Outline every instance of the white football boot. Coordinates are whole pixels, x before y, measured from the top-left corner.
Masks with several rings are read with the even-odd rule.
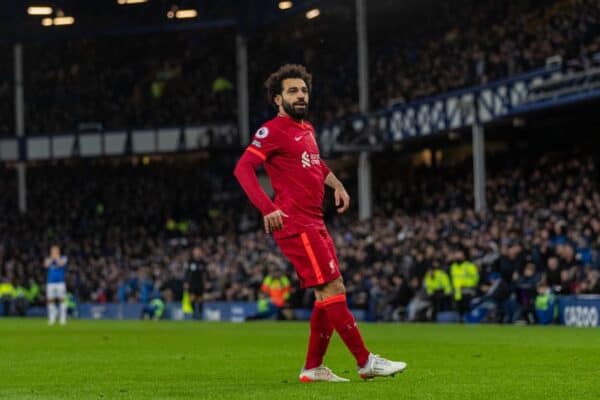
[[[349,382],[349,380],[338,376],[333,373],[330,369],[322,365],[316,368],[308,369],[302,369],[302,370],[299,376],[299,380],[306,383],[309,382],[316,382],[320,381],[327,382]]]
[[[358,372],[362,379],[370,379],[376,377],[383,377],[392,376],[403,371],[408,365],[404,362],[387,360],[377,355],[371,353],[365,366],[359,369]]]

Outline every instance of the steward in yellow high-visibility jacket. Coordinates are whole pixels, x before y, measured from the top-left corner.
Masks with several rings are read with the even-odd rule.
[[[436,321],[439,311],[447,311],[451,309],[452,300],[452,288],[449,276],[446,271],[440,268],[440,264],[436,259],[433,263],[433,268],[428,269],[424,278],[424,285],[429,305],[427,313],[427,319]]]
[[[0,283],[0,298],[8,298],[12,299],[16,294],[16,290],[12,283],[10,281],[6,280],[5,281]]]
[[[424,285],[426,290],[426,294],[430,296],[438,292],[448,296],[452,294],[452,288],[448,274],[442,269],[434,268],[436,269],[429,269],[426,274],[424,280]]]
[[[266,276],[261,286],[261,290],[269,296],[270,300],[273,304],[279,308],[285,307],[286,303],[290,296],[291,285],[289,279],[284,275],[280,273],[274,273]]]
[[[15,288],[8,278],[4,278],[4,280],[0,284],[0,300],[2,307],[1,307],[0,315],[7,316],[11,315],[12,308],[14,299],[16,294],[16,290]]]
[[[465,293],[466,292],[475,295],[478,287],[479,279],[479,272],[477,266],[473,263],[462,258],[452,263],[450,269],[450,273],[454,290],[454,297],[455,301],[460,301]]]

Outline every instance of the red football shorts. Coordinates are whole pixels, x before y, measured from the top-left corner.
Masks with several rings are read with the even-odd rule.
[[[315,287],[334,280],[341,276],[339,269],[339,265],[333,242],[327,231],[323,230],[310,229],[299,234],[279,239],[275,239],[282,252],[290,261],[294,266],[300,281],[302,288]]]

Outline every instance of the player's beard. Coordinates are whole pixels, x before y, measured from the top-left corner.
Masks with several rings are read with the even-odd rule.
[[[308,111],[308,102],[304,102],[305,106],[303,109],[299,109],[295,108],[295,106],[283,100],[282,105],[283,108],[286,113],[293,119],[297,121],[299,121],[305,119],[307,115]]]

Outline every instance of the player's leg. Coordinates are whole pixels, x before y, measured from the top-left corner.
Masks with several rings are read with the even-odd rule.
[[[59,284],[58,289],[58,295],[60,306],[59,304],[60,310],[60,324],[62,325],[66,324],[67,315],[66,286],[63,282],[62,284]]]
[[[196,315],[195,319],[202,320],[203,318],[203,302],[200,296],[197,302],[196,302],[194,307],[195,311],[195,315]]]
[[[47,309],[48,319],[48,324],[53,325],[56,321],[57,313],[55,301],[56,301],[56,288],[55,284],[48,283],[46,286]]]
[[[202,320],[203,318],[203,311],[204,295],[203,288],[199,287],[195,290],[194,294],[195,298],[193,303],[194,311],[194,319]]]
[[[366,348],[353,316],[347,306],[345,294],[345,287],[339,269],[337,257],[331,239],[326,231],[315,231],[307,231],[302,237],[305,250],[309,257],[313,274],[316,278],[315,293],[317,301],[322,307],[329,322],[340,336],[355,358],[359,366],[365,365],[369,356],[369,352]]]
[[[403,362],[393,362],[370,353],[365,346],[361,333],[347,304],[343,280],[339,273],[338,262],[333,242],[327,232],[319,231],[320,239],[325,246],[326,252],[322,250],[322,246],[316,237],[316,247],[321,255],[316,257],[321,273],[335,278],[315,288],[316,297],[325,308],[329,320],[355,358],[359,369],[359,373],[362,378],[371,378],[377,376],[388,376],[404,370],[407,365]],[[332,271],[335,267],[336,272]]]
[[[310,369],[318,367],[323,364],[323,359],[328,347],[334,328],[328,319],[326,310],[320,301],[315,301],[314,307],[311,315],[310,324],[310,333],[308,349],[304,369]]]
[[[60,301],[59,307],[60,311],[60,324],[64,325],[65,323],[66,325],[67,315],[67,303],[65,298],[61,298]]]
[[[311,315],[310,324],[310,335],[305,365],[301,372],[299,379],[303,382],[321,381],[336,382],[345,382],[348,380],[337,376],[328,368],[323,365],[323,359],[327,349],[334,328],[327,318],[327,312],[318,301],[316,301]],[[284,254],[293,264],[297,272],[302,287],[312,287],[324,282],[322,274],[316,275],[310,260],[311,254],[314,259],[314,254],[307,252],[306,243],[308,239],[306,234],[276,240],[278,244]]]
[[[349,380],[338,376],[329,369],[323,365],[323,359],[328,347],[334,329],[327,317],[327,312],[319,301],[315,301],[310,321],[310,332],[309,343],[305,365],[301,372],[299,377],[300,381],[305,382],[323,381],[332,382],[348,382]]]
[[[194,288],[190,288],[189,292],[190,302],[192,306],[193,311],[192,316],[193,320],[198,319],[197,299],[197,296]]]
[[[315,288],[316,294],[327,314],[329,320],[338,334],[339,334],[346,346],[354,356],[358,366],[362,366],[366,364],[370,354],[365,345],[360,332],[353,316],[348,307],[345,292],[345,288],[342,278],[339,277],[334,280],[325,284]]]
[[[379,376],[392,376],[397,373],[401,372],[407,367],[406,363],[391,361],[369,352],[366,347],[359,329],[352,314],[348,308],[345,293],[345,288],[341,277],[331,282],[329,282],[317,289],[317,295],[326,310],[329,319],[347,347],[354,356],[359,368],[358,373],[363,379],[367,379]]]
[[[55,301],[55,299],[48,299],[47,303],[48,321],[48,325],[52,325],[56,322],[57,312]]]

